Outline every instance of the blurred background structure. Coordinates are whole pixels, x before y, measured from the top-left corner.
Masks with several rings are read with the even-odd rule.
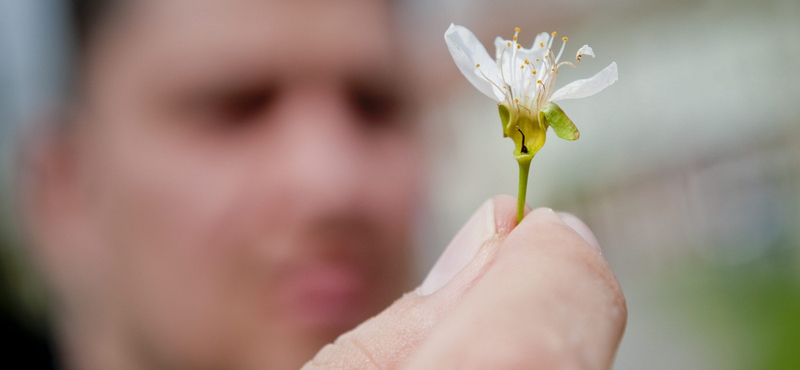
[[[488,46],[498,34],[509,39],[515,26],[522,28],[521,43],[531,43],[536,32],[555,31],[570,38],[567,55],[585,43],[593,46],[598,58],[584,60],[578,69],[562,69],[558,86],[594,74],[614,60],[619,64],[620,81],[595,97],[561,104],[582,132],[579,142],[564,142],[552,136],[532,164],[528,203],[575,213],[592,227],[627,296],[630,316],[615,369],[800,369],[800,176],[800,2],[793,0],[710,0],[688,1],[656,0],[462,0],[399,0],[425,107],[430,168],[429,207],[419,224],[420,271],[426,271],[459,227],[479,204],[496,193],[516,193],[517,166],[511,155],[512,141],[502,138],[495,104],[469,85],[456,68],[441,37],[451,21],[468,27]],[[56,99],[63,86],[69,47],[63,4],[56,0],[1,0],[0,11],[0,125],[2,226],[0,233],[3,323],[10,319],[35,334],[43,331],[35,313],[43,300],[28,272],[20,268],[23,252],[12,215],[13,149],[25,125]]]

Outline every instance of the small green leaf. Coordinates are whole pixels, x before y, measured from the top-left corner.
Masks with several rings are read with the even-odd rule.
[[[559,106],[554,103],[547,103],[541,110],[539,114],[539,119],[547,125],[551,126],[558,137],[562,139],[571,141],[576,140],[580,137],[580,133],[571,120],[563,111]]]
[[[500,116],[503,129],[503,137],[508,137],[508,134],[506,132],[508,125],[509,127],[510,113],[509,109],[506,105],[502,104],[499,104],[498,107],[499,114]]]

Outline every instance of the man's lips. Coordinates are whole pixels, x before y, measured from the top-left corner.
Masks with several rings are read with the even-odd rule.
[[[346,329],[364,319],[367,297],[368,283],[366,275],[348,263],[324,262],[312,264],[294,269],[283,279],[280,289],[280,295],[281,303],[286,315],[298,324],[305,326],[337,328]]]

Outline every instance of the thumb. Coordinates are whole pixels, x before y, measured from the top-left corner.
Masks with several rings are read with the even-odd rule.
[[[324,347],[303,369],[390,369],[400,367],[428,336],[431,328],[458,304],[475,283],[485,272],[493,259],[499,246],[514,226],[515,198],[508,196],[498,196],[487,201],[475,212],[450,243],[432,269],[421,286],[414,291],[406,294],[378,315],[364,322],[353,330],[342,335],[333,343]]]
[[[548,209],[539,209],[530,213],[506,238],[488,270],[458,305],[441,320],[425,342],[405,365],[409,369],[568,369],[609,370],[626,325],[627,311],[624,296],[612,271],[601,255],[598,245],[588,228],[573,215],[558,214]]]

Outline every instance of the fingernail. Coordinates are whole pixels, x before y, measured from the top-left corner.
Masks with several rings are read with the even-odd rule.
[[[589,227],[583,222],[579,218],[572,214],[564,212],[558,212],[558,214],[565,224],[569,226],[599,252],[602,254],[602,251],[598,242],[596,238]]]
[[[445,285],[476,256],[484,242],[496,234],[494,199],[490,199],[483,204],[472,216],[452,240],[435,264],[417,291],[417,293],[424,296],[432,294]]]

